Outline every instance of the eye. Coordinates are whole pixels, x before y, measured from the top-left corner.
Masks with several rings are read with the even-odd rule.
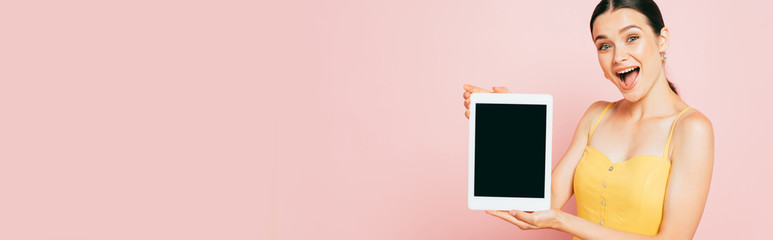
[[[636,36],[630,36],[627,40],[627,42],[632,42],[638,39],[640,37]]]
[[[611,48],[611,46],[607,44],[603,44],[599,46],[598,50],[602,51]]]

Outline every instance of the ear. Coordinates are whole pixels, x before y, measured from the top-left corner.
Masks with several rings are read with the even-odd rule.
[[[665,52],[667,49],[669,44],[670,34],[669,36],[670,32],[669,29],[667,27],[663,27],[660,32],[660,36],[658,38],[658,44],[659,52]]]

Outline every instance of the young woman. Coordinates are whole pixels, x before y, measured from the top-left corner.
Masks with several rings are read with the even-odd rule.
[[[577,127],[569,148],[552,173],[552,209],[530,213],[517,210],[507,211],[485,211],[525,230],[548,228],[565,232],[582,239],[692,239],[702,215],[709,189],[713,165],[713,128],[708,118],[682,100],[671,83],[666,79],[664,67],[669,39],[669,29],[665,27],[658,6],[651,0],[602,0],[595,9],[590,22],[592,39],[597,49],[599,63],[606,77],[621,93],[623,98],[615,102],[596,102],[588,108]],[[489,91],[474,86],[464,85],[465,115],[469,118],[470,93]],[[577,217],[559,210],[574,193],[577,203]],[[505,93],[510,92],[504,87],[493,87],[493,93]]]

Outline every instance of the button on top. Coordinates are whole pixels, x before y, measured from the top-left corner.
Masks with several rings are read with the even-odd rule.
[[[601,201],[601,205],[604,206],[605,206],[605,201]]]
[[[613,169],[613,167],[611,165],[609,168],[609,171],[612,171]]]
[[[606,188],[606,183],[602,183],[602,187],[605,188]]]
[[[600,225],[604,226],[602,225],[604,225],[604,221],[602,219],[600,222]]]

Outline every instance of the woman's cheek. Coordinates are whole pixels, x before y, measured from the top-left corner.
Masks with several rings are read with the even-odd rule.
[[[610,59],[607,57],[601,54],[599,54],[598,58],[599,62],[605,77],[606,78],[614,83],[612,76],[608,75],[611,70]]]

